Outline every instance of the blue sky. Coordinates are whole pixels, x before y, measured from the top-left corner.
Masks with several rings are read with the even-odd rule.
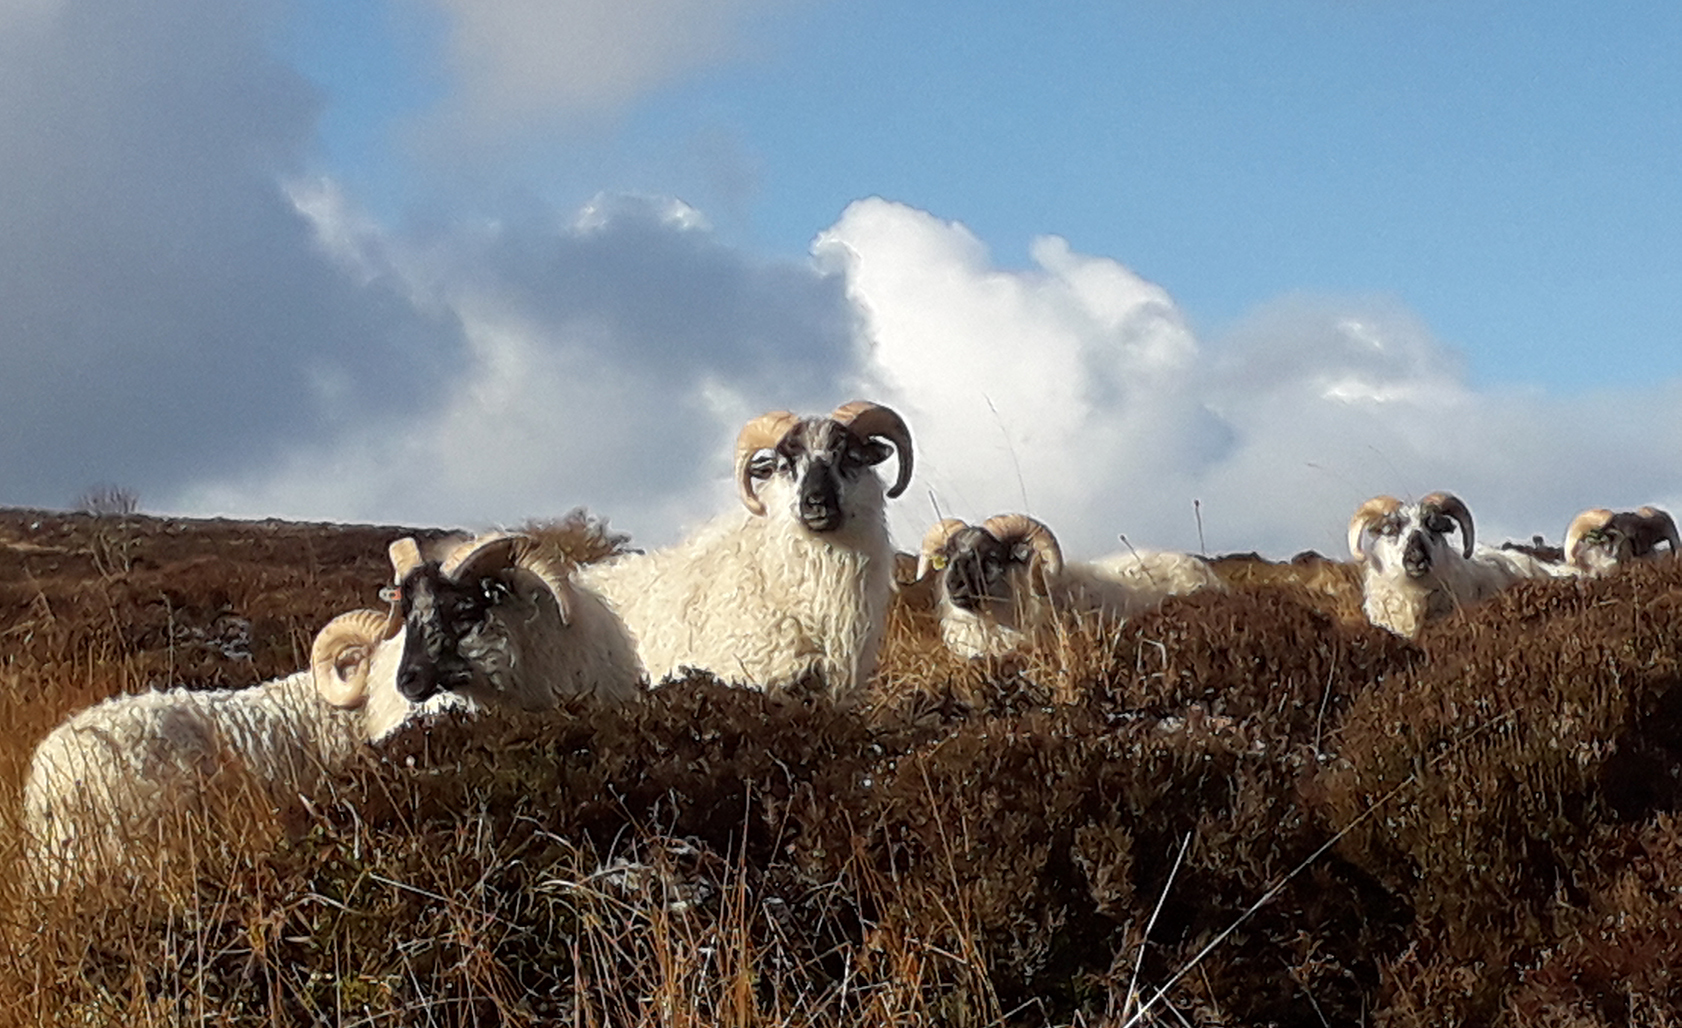
[[[1214,549],[1339,550],[1347,512],[1371,494],[1460,491],[1490,536],[1557,534],[1578,508],[1682,503],[1682,200],[1682,7],[1393,0],[1003,4],[788,0],[0,0],[0,338],[0,503],[61,507],[99,481],[135,489],[147,510],[485,526],[587,505],[654,543],[729,505],[728,444],[741,420],[768,408],[818,411],[863,394],[901,408],[919,441],[919,479],[892,517],[904,546],[935,516],[1026,509],[1054,524],[1076,555],[1116,545],[1196,547],[1195,501]]]
[[[850,201],[877,194],[964,222],[1007,265],[1022,265],[1030,239],[1051,232],[1087,252],[1109,255],[1170,288],[1198,325],[1216,329],[1270,298],[1293,291],[1394,294],[1466,354],[1477,381],[1534,383],[1558,391],[1648,380],[1682,371],[1682,206],[1681,9],[1668,5],[1329,2],[1003,4],[807,3],[743,10],[732,51],[713,66],[680,71],[625,102],[556,124],[510,131],[491,166],[426,166],[407,133],[449,87],[441,74],[447,19],[419,4],[313,4],[295,22],[284,48],[326,92],[322,159],[389,217],[414,204],[478,202],[473,186],[530,189],[566,207],[621,189],[681,197],[703,208],[733,242],[779,255],[801,255]]]

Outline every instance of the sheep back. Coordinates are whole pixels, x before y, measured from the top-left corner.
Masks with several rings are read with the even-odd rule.
[[[220,771],[234,767],[267,784],[276,797],[314,789],[325,769],[345,761],[361,740],[360,715],[322,703],[307,671],[244,689],[203,691],[180,689],[114,697],[75,714],[48,734],[36,748],[24,790],[24,821],[37,857],[37,869],[49,883],[63,880],[69,871],[119,862],[130,841],[150,831],[164,815],[198,799],[204,784]]]

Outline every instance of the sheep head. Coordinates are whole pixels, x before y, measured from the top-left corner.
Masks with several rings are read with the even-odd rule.
[[[1048,526],[1023,514],[998,515],[975,527],[954,519],[946,519],[934,526],[924,538],[920,568],[926,573],[930,569],[941,572],[944,594],[956,608],[977,613],[991,606],[1015,602],[1018,587],[1044,593],[1046,579],[1061,573],[1063,562],[1060,548]]]
[[[1474,525],[1470,512],[1459,498],[1448,492],[1433,492],[1413,504],[1404,504],[1393,496],[1379,496],[1368,500],[1357,509],[1349,524],[1348,543],[1353,558],[1367,561],[1382,572],[1400,567],[1409,579],[1424,579],[1441,559],[1470,558],[1474,547]],[[1459,547],[1452,546],[1446,537],[1458,529],[1460,536]]]
[[[755,516],[766,516],[767,506],[761,495],[766,483],[781,480],[790,491],[793,512],[805,529],[823,534],[841,528],[848,516],[846,497],[857,492],[857,483],[876,479],[869,469],[898,454],[898,475],[885,495],[891,499],[903,494],[912,474],[913,460],[910,433],[902,418],[889,408],[866,401],[856,401],[840,406],[830,416],[800,418],[787,411],[773,411],[748,422],[738,435],[735,474],[742,505]]]
[[[519,657],[511,651],[506,626],[511,619],[524,624],[551,618],[556,631],[570,624],[570,590],[564,580],[566,572],[535,556],[531,540],[519,535],[497,534],[461,545],[442,559],[408,564],[402,571],[399,595],[406,637],[396,676],[399,693],[412,702],[421,702],[444,690],[470,695],[501,692],[501,681]]]
[[[1567,530],[1564,546],[1566,562],[1587,571],[1604,572],[1627,561],[1656,555],[1659,543],[1665,543],[1674,555],[1682,544],[1676,524],[1668,513],[1650,506],[1643,506],[1636,511],[1615,513],[1603,508],[1583,511],[1574,518]]]

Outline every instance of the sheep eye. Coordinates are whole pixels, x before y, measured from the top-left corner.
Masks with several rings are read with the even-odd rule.
[[[749,467],[751,477],[755,479],[769,479],[775,472],[779,458],[773,453],[762,451],[751,459]]]

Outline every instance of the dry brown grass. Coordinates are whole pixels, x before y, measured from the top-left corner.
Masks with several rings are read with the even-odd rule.
[[[385,574],[384,544],[401,530],[124,521],[126,537],[101,541],[92,521],[0,516],[0,724],[0,947],[0,1021],[19,1024],[527,1024],[733,1026],[1122,1024],[1139,999],[1172,982],[1143,1023],[1603,1026],[1682,1021],[1682,822],[1681,562],[1656,562],[1597,582],[1529,584],[1404,642],[1360,623],[1352,569],[1328,562],[1221,561],[1232,591],[1179,598],[1121,628],[1073,622],[1036,651],[1005,660],[961,662],[941,649],[931,613],[910,601],[894,606],[877,689],[858,709],[686,681],[625,710],[579,705],[551,718],[505,714],[411,729],[312,796],[274,807],[234,775],[139,848],[131,875],[70,896],[34,897],[24,892],[17,794],[33,743],[70,710],[111,694],[179,680],[207,686],[257,681],[298,667],[310,633],[335,611],[369,604]],[[556,545],[623,546],[583,517],[555,527]]]

